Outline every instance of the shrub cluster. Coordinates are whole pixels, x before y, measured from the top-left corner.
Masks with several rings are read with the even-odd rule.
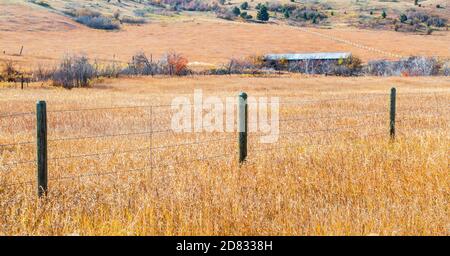
[[[14,82],[21,74],[21,72],[17,69],[12,60],[6,60],[3,62],[3,66],[1,70],[0,71],[0,81]]]
[[[200,11],[198,12],[216,11],[219,7],[217,3],[215,3],[211,4],[207,2],[199,0],[151,0],[148,2],[152,5],[164,8],[167,8],[173,11]]]
[[[75,20],[79,23],[83,24],[91,28],[97,29],[110,30],[115,30],[120,28],[118,24],[113,22],[110,18],[102,16],[98,17],[86,16],[80,16],[82,17],[77,17]]]
[[[386,76],[428,76],[439,75],[450,76],[450,60],[440,61],[432,57],[411,57],[397,61],[379,60],[363,65],[360,59],[353,56],[349,58],[333,61],[311,60],[290,62],[283,59],[276,61],[267,61],[261,56],[252,56],[245,58],[233,58],[220,67],[196,73],[200,75],[252,74],[267,74],[284,71],[311,74],[319,74],[341,76],[356,76],[363,75]],[[0,72],[0,81],[15,82],[26,76],[27,81],[44,81],[51,80],[55,86],[60,86],[70,89],[76,87],[88,87],[93,79],[100,77],[112,77],[142,75],[157,75],[180,76],[195,74],[188,67],[188,60],[182,55],[175,52],[166,53],[161,59],[155,61],[152,57],[148,58],[142,51],[133,56],[129,64],[123,65],[116,61],[103,64],[97,62],[91,63],[86,56],[64,56],[58,66],[54,68],[44,68],[40,66],[30,74],[19,72],[12,61],[5,61]]]
[[[188,60],[183,56],[175,52],[166,53],[160,60],[154,62],[152,58],[149,59],[142,51],[133,56],[130,62],[125,66],[115,61],[105,64],[101,64],[97,62],[91,63],[86,56],[64,56],[56,69],[52,70],[45,70],[40,67],[32,73],[36,80],[52,80],[53,85],[70,89],[76,87],[88,87],[93,79],[100,77],[118,77],[121,75],[126,75],[130,76],[137,75],[159,75],[179,76],[191,74],[191,71],[187,68]]]
[[[397,76],[401,75],[408,76],[427,76],[438,75],[440,70],[441,65],[437,59],[432,57],[411,57],[398,61],[393,61],[381,60],[373,61],[369,62],[365,69],[365,73],[370,75],[381,76]]]
[[[81,8],[83,9],[65,11],[64,13],[74,18],[75,21],[82,24],[95,29],[111,30],[115,30],[120,28],[119,24],[118,24],[111,19],[111,18],[103,16],[101,13],[87,9],[88,8]]]
[[[271,68],[277,70],[285,70],[291,72],[303,73],[308,74],[321,74],[343,76],[356,76],[361,74],[362,68],[362,61],[358,58],[353,56],[348,58],[335,61],[309,60],[289,62],[286,60],[275,61],[271,61],[265,62],[265,68]]]
[[[445,76],[450,76],[450,61],[445,62],[442,66],[442,74]]]
[[[447,20],[438,16],[434,15],[430,15],[425,12],[421,11],[418,11],[414,9],[410,9],[405,13],[406,19],[410,25],[425,23],[427,26],[444,27],[447,25]]]
[[[427,13],[422,11],[418,11],[414,9],[411,9],[406,12],[400,15],[399,18],[400,24],[394,24],[394,30],[396,31],[411,32],[415,32],[421,30],[425,32],[429,35],[433,32],[433,27],[443,27],[447,26],[447,20],[438,16],[434,15],[430,15]]]
[[[58,67],[55,71],[52,78],[54,85],[59,86],[70,89],[76,87],[85,87],[89,86],[90,81],[96,76],[94,67],[89,61],[86,56],[65,56],[62,60]]]
[[[289,16],[291,20],[298,21],[310,21],[315,24],[320,22],[328,18],[327,15],[315,9],[311,9],[305,7],[300,9],[296,9],[291,12]]]
[[[203,73],[209,75],[219,75],[242,74],[255,74],[262,73],[264,68],[264,64],[262,56],[250,56],[246,58],[231,58],[227,63],[223,65],[219,68],[214,68]]]
[[[286,19],[289,19],[293,21],[299,22],[306,21],[310,21],[313,23],[318,23],[323,20],[327,19],[327,15],[320,11],[319,12],[319,8],[311,7],[301,7],[301,9],[298,5],[292,4],[282,4],[279,2],[269,2],[265,4],[259,3],[256,7],[257,11],[264,7],[269,11],[280,13],[282,13]],[[329,7],[323,7],[326,8],[331,8]]]
[[[52,8],[50,4],[44,1],[34,0],[29,1],[34,4],[36,4],[46,8]]]
[[[158,74],[163,75],[178,76],[187,75],[191,73],[187,67],[188,61],[184,56],[175,52],[171,52],[166,54],[158,61],[154,61],[153,58],[148,58],[143,52],[139,52],[133,56],[127,67],[124,68],[121,72],[121,74],[128,75],[156,75]]]
[[[291,62],[282,59],[277,61],[264,61],[263,57],[254,57],[250,58],[238,59],[233,58],[226,64],[219,68],[210,70],[204,74],[214,74],[218,75],[231,74],[249,74],[270,73],[274,71],[284,71],[308,74],[319,74],[339,76],[358,76],[363,75],[386,76],[426,76],[441,75],[450,76],[450,62],[442,63],[435,58],[425,57],[412,57],[398,61],[391,61],[383,60],[373,61],[363,65],[361,60],[357,57],[353,56],[348,58],[335,61],[309,60],[301,61],[295,61]]]
[[[32,72],[32,80],[37,81],[47,81],[52,79],[56,69],[55,67],[49,67],[39,64],[36,69]]]
[[[143,18],[138,18],[130,16],[124,16],[119,20],[123,23],[134,24],[145,24],[146,22],[147,21]]]
[[[237,16],[234,9],[232,8],[221,8],[217,10],[216,11],[216,17],[219,18],[227,20],[234,20]],[[247,18],[247,14],[245,17]]]

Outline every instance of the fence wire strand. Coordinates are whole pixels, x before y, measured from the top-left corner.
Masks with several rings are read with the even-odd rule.
[[[49,181],[59,181],[71,179],[76,179],[89,177],[93,177],[93,176],[97,177],[109,175],[121,174],[133,172],[143,172],[151,170],[155,167],[167,166],[185,163],[188,163],[198,161],[203,161],[230,156],[235,153],[226,153],[228,154],[223,154],[192,159],[187,160],[183,161],[177,161],[170,163],[166,163],[162,165],[154,165],[152,164],[148,165],[148,164],[141,168],[136,168],[130,169],[123,171],[113,171],[105,172],[91,173],[83,174],[72,176],[66,176],[49,179]],[[148,168],[151,167],[150,169]]]
[[[127,109],[148,108],[150,112],[150,131],[133,132],[123,133],[103,134],[87,136],[62,137],[49,139],[48,142],[70,141],[90,139],[118,137],[127,137],[143,135],[150,135],[150,146],[119,151],[115,150],[111,151],[52,157],[48,158],[49,161],[54,161],[79,158],[99,157],[109,155],[124,154],[138,152],[149,151],[150,157],[150,161],[144,167],[125,170],[89,173],[72,176],[66,176],[51,178],[50,181],[60,181],[70,179],[74,179],[97,176],[103,176],[117,174],[152,170],[158,168],[196,161],[205,161],[209,159],[213,159],[231,156],[237,152],[208,156],[186,160],[170,161],[168,163],[154,164],[155,158],[154,153],[162,149],[177,148],[192,145],[202,145],[221,141],[229,142],[237,138],[229,136],[204,140],[198,140],[181,143],[156,146],[154,143],[154,134],[169,133],[171,132],[176,133],[173,129],[154,129],[153,117],[154,109],[158,109],[173,106],[169,104],[164,105],[144,105],[128,106],[100,107],[76,109],[63,109],[46,111],[49,113],[62,113]],[[395,121],[401,124],[405,124],[405,121],[427,118],[443,118],[444,114],[450,108],[449,105],[440,106],[436,92],[413,92],[398,94],[397,97],[404,95],[414,96],[427,95],[434,96],[436,103],[436,107],[422,108],[409,108],[396,110],[400,117]],[[341,118],[361,117],[363,116],[368,117],[388,114],[388,110],[376,111],[345,114],[335,114],[323,116],[308,117],[300,116],[294,116],[278,120],[281,122],[287,122]],[[357,95],[345,98],[337,98],[312,100],[304,100],[280,102],[280,105],[292,105],[308,103],[314,103],[344,101],[353,100],[357,101],[371,98],[388,97],[390,94],[375,94],[373,95]],[[350,130],[363,127],[375,122],[365,122],[358,125],[312,130],[288,131],[280,132],[279,135],[326,133],[332,134],[339,131]],[[296,147],[321,146],[333,145],[341,141],[334,142],[329,139],[324,143],[297,143],[276,147],[262,148],[250,150],[250,152],[259,152]],[[405,135],[409,132],[423,130],[429,131],[438,129],[442,130],[447,128],[440,126],[434,126],[430,127],[417,127],[412,129],[400,130],[397,132],[401,136]],[[341,142],[347,143],[361,139],[367,139],[374,136],[387,135],[387,131],[368,134],[361,136],[353,136]],[[17,117],[21,117],[35,115],[35,112],[18,112],[10,113],[0,114],[0,118]],[[10,167],[25,164],[36,163],[36,159],[5,163],[1,166]],[[15,143],[0,144],[0,148],[35,144],[35,141],[23,141]],[[411,115],[429,110],[435,110],[437,115],[425,116],[411,116]],[[5,187],[35,184],[34,180],[29,181],[6,184]],[[250,137],[254,136],[256,137],[267,136],[264,134],[249,134]],[[194,106],[198,103],[183,104],[186,105]],[[213,125],[208,125],[201,128],[215,127]],[[404,117],[404,113],[411,114]],[[442,119],[447,122],[447,118]]]

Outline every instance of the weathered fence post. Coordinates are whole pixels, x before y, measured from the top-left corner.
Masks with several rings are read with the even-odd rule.
[[[396,89],[394,86],[392,89],[391,87],[390,102],[390,133],[391,139],[395,139],[395,127],[396,109]]]
[[[248,114],[247,95],[244,91],[239,94],[238,103],[238,110],[239,122],[238,126],[239,140],[239,163],[243,163],[245,160],[247,156],[247,142],[248,120]]]
[[[47,124],[46,101],[38,101],[36,108],[37,133],[37,180],[38,196],[41,197],[47,194],[48,186],[47,163]]]

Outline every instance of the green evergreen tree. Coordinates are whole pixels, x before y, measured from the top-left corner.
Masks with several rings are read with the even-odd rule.
[[[268,21],[269,19],[269,14],[266,6],[265,5],[261,5],[260,8],[257,13],[257,19],[261,21]]]
[[[401,14],[400,18],[400,22],[405,23],[408,19],[406,15],[405,14]]]
[[[242,10],[247,10],[249,6],[248,2],[243,2],[240,7],[241,7]]]
[[[240,14],[241,13],[239,8],[238,7],[234,7],[232,10],[232,11],[235,16],[239,16]]]

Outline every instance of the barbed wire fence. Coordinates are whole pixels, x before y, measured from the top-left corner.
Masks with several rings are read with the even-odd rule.
[[[265,147],[259,147],[258,139],[266,134],[250,133],[248,127],[255,121],[248,121],[248,104],[246,94],[240,94],[236,103],[239,120],[236,124],[240,129],[236,132],[230,132],[218,137],[209,136],[205,139],[200,139],[197,135],[194,140],[184,140],[178,143],[161,143],[160,136],[166,135],[180,136],[169,127],[162,126],[160,121],[164,119],[158,113],[168,117],[168,110],[173,105],[146,105],[50,110],[46,111],[46,103],[42,101],[37,103],[36,112],[21,112],[0,114],[0,120],[11,118],[28,118],[36,123],[36,139],[0,144],[0,155],[11,148],[32,147],[36,145],[36,158],[10,161],[1,164],[4,170],[11,172],[23,165],[30,165],[36,168],[37,179],[11,183],[0,184],[1,188],[7,188],[24,185],[37,185],[38,195],[43,196],[47,194],[48,188],[48,181],[55,182],[85,178],[132,173],[149,172],[163,168],[196,162],[206,162],[212,160],[238,161],[241,165],[250,157],[259,153],[284,149],[314,146],[334,146],[336,141],[323,135],[336,136],[340,133],[352,133],[352,136],[346,136],[344,142],[351,144],[357,141],[384,136],[394,140],[396,136],[396,125],[404,124],[409,121],[429,119],[438,117],[441,123],[435,123],[424,128],[415,129],[429,131],[442,129],[447,127],[448,119],[446,115],[449,105],[441,105],[437,93],[402,93],[401,96],[426,96],[435,98],[434,106],[422,108],[396,108],[397,93],[393,87],[391,94],[369,94],[358,97],[349,97],[326,99],[296,100],[280,102],[281,106],[295,107],[318,104],[332,104],[338,102],[384,98],[390,100],[389,108],[385,110],[373,111],[365,111],[354,113],[334,113],[323,116],[316,115],[312,116],[297,115],[279,118],[279,123],[288,127],[295,123],[294,130],[282,130],[277,135],[282,139],[289,140],[283,144],[279,142]],[[121,110],[136,111],[143,111],[143,116],[137,117],[138,120],[147,118],[147,123],[136,131],[124,132],[106,132],[94,135],[54,136],[51,131],[47,131],[47,114],[54,115],[65,115],[69,113],[84,113],[102,111],[112,112]],[[70,175],[48,176],[48,163],[66,161],[73,159],[83,160],[90,159],[96,159],[101,162],[108,156],[114,156],[143,153],[148,159],[144,159],[142,166],[125,169],[117,169],[105,171],[89,171]],[[120,141],[124,138],[130,139],[134,137],[145,138],[146,145],[138,146],[133,144],[133,148],[117,150],[104,150],[87,153],[58,155],[46,155],[52,151],[47,148],[48,144],[80,143],[85,146],[89,144],[91,140],[104,140],[116,138]],[[329,120],[340,120],[348,118],[364,118],[373,118],[368,122],[358,123],[353,125],[330,127],[322,129],[297,129],[299,123],[306,123],[318,121],[330,124]],[[202,153],[200,158],[196,152],[182,151],[183,157],[172,154],[169,160],[166,155],[161,154],[162,150],[181,151],[182,147],[197,146],[205,148],[209,145],[218,145],[219,143],[224,150],[217,154]],[[364,127],[370,127],[380,122],[380,116],[386,123],[386,130],[361,133],[360,129]],[[316,142],[311,139],[315,133],[323,136],[322,141]],[[129,113],[125,112],[124,116],[129,117]],[[166,138],[163,142],[173,140]],[[304,136],[299,139],[295,136]],[[50,128],[57,130],[54,126]],[[52,135],[47,139],[48,134]],[[230,150],[225,150],[227,146]],[[93,122],[98,120],[89,120]]]

